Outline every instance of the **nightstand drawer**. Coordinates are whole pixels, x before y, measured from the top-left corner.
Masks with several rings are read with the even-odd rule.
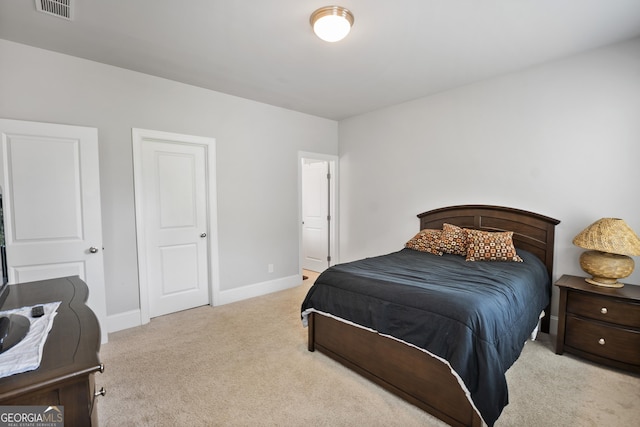
[[[640,332],[627,329],[618,328],[587,320],[568,315],[566,318],[566,326],[565,345],[599,356],[625,363],[640,366]]]
[[[640,305],[601,296],[572,291],[570,291],[567,300],[567,312],[597,320],[636,328],[640,328]]]

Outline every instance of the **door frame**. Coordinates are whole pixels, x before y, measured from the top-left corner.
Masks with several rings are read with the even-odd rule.
[[[179,145],[197,145],[205,147],[206,157],[205,161],[206,173],[207,197],[208,268],[209,305],[214,306],[219,299],[220,288],[219,279],[218,235],[217,218],[216,167],[216,146],[214,138],[174,133],[169,132],[136,128],[132,128],[132,136],[133,156],[135,207],[137,244],[139,294],[140,302],[140,316],[141,324],[150,323],[149,296],[149,285],[146,272],[147,266],[146,245],[144,215],[144,190],[142,171],[142,145],[144,140],[154,140],[160,142]]]
[[[303,159],[319,160],[328,162],[331,175],[329,190],[329,196],[330,204],[329,209],[332,220],[329,224],[329,254],[332,256],[329,265],[336,265],[339,261],[339,246],[338,242],[339,232],[339,195],[338,191],[339,185],[339,157],[335,155],[331,155],[318,153],[299,151],[298,156],[298,219],[299,241],[299,270],[302,275],[304,254],[303,247],[303,230],[302,223],[303,219],[302,208],[303,204],[302,183],[303,175],[302,165]]]
[[[104,239],[103,230],[100,174],[99,143],[98,128],[92,127],[26,120],[19,120],[0,118],[0,185],[3,196],[4,230],[8,270],[23,267],[27,268],[33,264],[16,265],[12,260],[12,249],[20,247],[27,251],[39,261],[53,250],[48,243],[79,244],[78,253],[83,252],[84,256],[78,255],[73,262],[83,265],[84,275],[79,275],[89,288],[88,305],[95,313],[102,331],[101,340],[103,344],[108,342],[108,325],[106,284],[103,251]],[[78,182],[75,190],[79,193],[81,209],[78,213],[79,228],[76,236],[70,235],[46,238],[40,241],[49,241],[36,250],[31,246],[37,239],[15,237],[16,191],[13,179],[14,165],[10,155],[13,136],[31,137],[70,142],[77,142],[74,149],[77,163]],[[26,281],[47,279],[52,277],[42,271],[28,279],[18,277],[15,270],[8,272],[9,283],[15,286]],[[55,256],[42,264],[53,265],[64,261],[60,257]],[[97,252],[89,251],[88,245],[97,248]],[[89,206],[93,206],[89,212],[84,208]]]

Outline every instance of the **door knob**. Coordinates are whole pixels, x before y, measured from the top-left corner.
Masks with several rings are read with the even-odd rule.
[[[208,235],[206,233],[202,233],[200,236],[202,238],[204,238]]]
[[[94,247],[90,247],[89,250],[89,252],[93,254],[98,252],[98,248]]]

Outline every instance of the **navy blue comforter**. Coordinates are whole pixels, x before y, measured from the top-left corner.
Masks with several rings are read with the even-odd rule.
[[[334,315],[412,344],[447,360],[465,384],[475,405],[483,419],[489,426],[493,425],[508,402],[508,394],[505,373],[519,356],[526,340],[537,324],[541,312],[548,305],[550,297],[549,278],[545,267],[539,259],[529,252],[517,250],[525,262],[468,262],[461,256],[447,254],[439,256],[407,249],[398,252],[334,266],[322,273],[309,291],[302,305],[303,319],[311,308]]]

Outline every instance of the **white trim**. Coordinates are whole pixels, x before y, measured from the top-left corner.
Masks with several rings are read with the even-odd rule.
[[[161,131],[132,128],[132,137],[134,172],[134,184],[138,265],[138,270],[140,305],[140,323],[144,324],[150,322],[149,305],[149,292],[146,271],[145,243],[143,204],[141,200],[143,199],[142,158],[141,152],[143,139],[154,139],[179,144],[203,145],[207,154],[207,166],[208,205],[209,283],[209,304],[213,306],[218,304],[220,289],[219,272],[217,212],[216,173],[216,142],[214,138],[180,134]]]
[[[550,317],[549,334],[552,335],[557,335],[558,323],[558,316],[552,315]]]
[[[114,315],[108,316],[107,321],[107,332],[110,333],[142,325],[141,314],[140,308],[126,312],[120,313]]]
[[[266,295],[275,292],[284,290],[298,286],[303,282],[301,275],[293,275],[269,281],[257,283],[227,290],[220,291],[219,305],[227,304],[255,297]]]
[[[330,247],[329,252],[331,256],[330,266],[339,263],[339,187],[339,157],[335,155],[298,151],[298,219],[299,241],[299,261],[298,270],[302,272],[303,260],[302,219],[302,163],[303,159],[310,159],[328,161],[332,177],[330,182],[331,186],[330,202],[330,214],[332,218],[330,229]]]
[[[296,287],[303,283],[302,276],[298,275],[295,275],[264,282],[248,285],[242,287],[219,292],[216,305],[222,305],[236,302],[255,297],[263,296],[271,293]],[[137,309],[126,312],[108,316],[107,321],[108,328],[106,332],[111,333],[143,325],[149,321],[144,321],[140,309]]]

